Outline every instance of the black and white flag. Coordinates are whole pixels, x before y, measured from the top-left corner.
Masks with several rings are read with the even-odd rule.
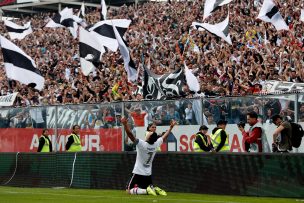
[[[101,0],[101,8],[100,13],[101,11],[100,16],[101,21],[108,19],[107,18],[107,7],[105,1],[106,0]]]
[[[182,68],[179,69],[171,73],[162,75],[156,75],[146,68],[144,68],[144,78],[143,93],[144,99],[165,99],[179,97],[183,96],[184,93],[182,87],[187,84],[186,83],[185,75]]]
[[[33,60],[25,53],[18,47],[13,43],[4,37],[0,35],[0,40],[3,56],[4,64],[6,72],[8,78],[19,81],[20,82],[24,84],[36,83],[34,84],[36,84],[35,88],[39,90],[43,89],[45,79],[44,78],[36,67],[34,60]]]
[[[21,26],[14,23],[10,21],[6,20],[4,20],[5,25],[10,37],[12,40],[17,39],[21,40],[25,38],[28,34],[32,33],[31,22],[26,23],[24,26]]]
[[[73,10],[70,8],[65,8],[59,13],[55,14],[55,16],[47,23],[45,27],[55,28],[60,27],[67,27],[70,31],[75,40],[76,37],[77,39],[77,34],[78,26],[77,22],[74,20],[75,16],[73,14]]]
[[[213,12],[218,8],[222,6],[231,2],[233,0],[207,0],[205,1],[204,10],[204,14],[203,19],[205,19],[209,16],[210,16],[212,12]]]
[[[128,80],[133,82],[137,80],[138,75],[137,74],[137,69],[134,62],[131,57],[129,49],[126,43],[122,38],[115,26],[113,23],[113,27],[116,38],[117,39],[120,51],[121,54],[124,60],[124,66],[128,76]]]
[[[81,27],[80,26],[79,33],[79,45],[80,59],[81,69],[84,75],[89,75],[89,73],[95,70],[95,69],[99,64],[102,56],[105,51],[104,47],[96,38],[92,33],[88,31]]]
[[[217,24],[212,25],[212,24],[207,23],[203,23],[193,22],[192,25],[195,29],[202,30],[204,29],[219,37],[223,39],[228,43],[231,45],[232,45],[232,43],[229,32],[229,12],[227,18],[223,21]]]
[[[114,20],[109,20],[101,21],[95,24],[93,27],[89,28],[89,32],[90,31],[95,34],[98,39],[99,39],[101,44],[108,48],[112,51],[117,51],[118,46],[118,42],[115,36],[115,35],[112,24],[113,23],[118,31],[121,37],[123,37],[123,36],[127,30],[131,22],[131,20],[123,19],[112,19]]]
[[[281,15],[277,7],[272,0],[264,0],[263,4],[259,13],[258,18],[266,22],[269,22],[273,24],[277,30],[289,30],[289,28]]]

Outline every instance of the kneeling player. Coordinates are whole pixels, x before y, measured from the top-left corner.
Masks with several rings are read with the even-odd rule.
[[[127,119],[125,117],[121,119],[122,124],[123,124],[128,137],[136,144],[136,149],[137,153],[135,166],[132,172],[133,174],[130,180],[127,185],[126,191],[130,194],[134,194],[139,195],[143,194],[156,195],[162,195],[167,196],[166,192],[158,187],[154,187],[152,184],[152,179],[151,175],[152,167],[152,163],[157,150],[163,142],[168,136],[171,131],[176,124],[174,120],[171,121],[169,130],[160,137],[157,136],[156,129],[156,124],[150,124],[147,129],[149,132],[146,136],[146,140],[144,141],[140,139],[136,139],[132,133],[127,123]]]

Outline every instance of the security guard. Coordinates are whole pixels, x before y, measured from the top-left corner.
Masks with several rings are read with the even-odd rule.
[[[80,152],[82,150],[81,147],[81,142],[79,133],[80,127],[79,125],[74,125],[72,128],[72,134],[70,135],[66,144],[66,151],[73,152]]]
[[[211,136],[212,145],[213,145],[215,153],[216,152],[228,152],[230,151],[229,142],[229,136],[226,132],[225,130],[227,123],[227,121],[223,120],[219,120],[217,123],[217,127],[213,129]]]
[[[43,129],[42,134],[39,140],[39,144],[37,152],[52,152],[52,143],[48,136],[49,134],[49,133],[48,129]]]
[[[211,142],[210,137],[211,136],[207,135],[208,129],[208,127],[204,125],[202,125],[201,127],[200,125],[199,131],[200,132],[196,133],[196,138],[193,144],[193,148],[195,152],[208,152],[212,150],[210,149],[213,149],[212,143]]]

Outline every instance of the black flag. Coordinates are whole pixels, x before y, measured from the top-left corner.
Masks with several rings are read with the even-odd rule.
[[[171,73],[162,75],[156,75],[146,68],[144,68],[144,78],[143,93],[144,99],[167,99],[179,97],[183,96],[183,92],[182,87],[187,84],[186,81],[185,75],[183,69],[181,68]]]

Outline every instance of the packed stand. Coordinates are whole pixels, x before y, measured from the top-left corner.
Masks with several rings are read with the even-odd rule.
[[[277,1],[280,12],[290,27],[290,31],[276,31],[272,25],[256,19],[262,2],[258,0],[237,0],[227,6],[222,7],[207,19],[208,23],[216,23],[222,21],[230,11],[230,21],[229,25],[233,46],[206,32],[201,32],[193,29],[189,30],[191,23],[195,21],[203,22],[203,9],[204,1],[160,3],[152,2],[139,5],[136,10],[134,6],[122,6],[117,10],[113,8],[109,9],[108,19],[129,18],[132,22],[125,36],[132,50],[133,59],[140,70],[140,79],[134,84],[127,82],[127,77],[119,51],[113,52],[109,51],[103,55],[101,64],[98,69],[86,77],[81,73],[78,50],[78,39],[74,40],[66,28],[44,28],[44,26],[54,14],[46,13],[14,21],[18,23],[31,21],[34,32],[21,41],[13,41],[35,60],[38,67],[46,79],[44,91],[39,91],[15,81],[11,81],[6,78],[3,62],[1,66],[0,75],[1,96],[11,92],[20,92],[15,105],[20,106],[93,103],[134,100],[138,101],[143,99],[142,91],[143,63],[149,64],[152,71],[157,74],[167,73],[183,65],[184,59],[188,66],[199,79],[202,95],[209,96],[244,96],[250,94],[259,94],[266,80],[274,80],[300,82],[304,79],[304,71],[302,67],[304,62],[304,33],[303,22],[299,21],[300,15],[300,10],[303,6],[301,0],[283,1]],[[97,9],[86,13],[86,20],[89,25],[98,22],[101,16]],[[189,91],[183,97],[192,98],[193,94]],[[215,110],[210,107],[208,112],[212,114]],[[5,30],[4,24],[0,27]]]

